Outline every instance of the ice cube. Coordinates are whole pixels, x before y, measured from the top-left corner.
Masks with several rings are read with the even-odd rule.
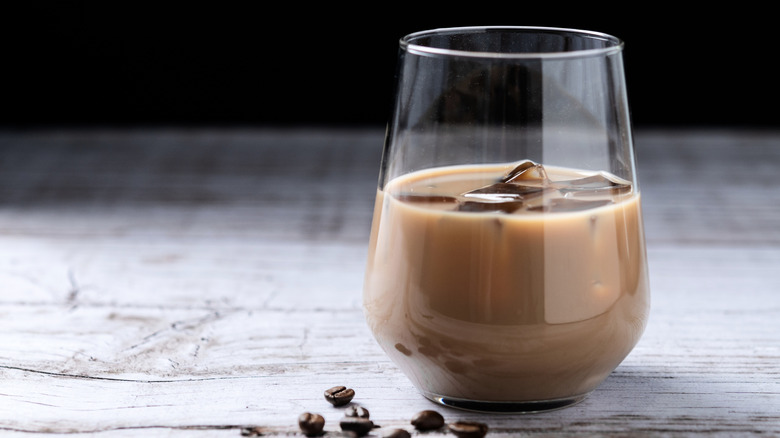
[[[464,193],[462,196],[477,201],[495,202],[516,201],[521,201],[528,198],[538,196],[548,189],[540,186],[531,186],[519,184],[500,182]]]
[[[519,209],[524,205],[523,201],[486,202],[472,201],[464,201],[459,204],[456,210],[463,212],[488,212],[511,213]]]
[[[545,170],[543,166],[530,160],[524,160],[517,165],[500,179],[500,182],[506,183],[522,181],[525,182],[533,181],[542,184],[548,182],[548,178]]]
[[[458,207],[457,211],[478,212],[498,212],[511,213],[523,207],[527,200],[539,198],[545,193],[555,189],[550,186],[545,170],[542,166],[529,160],[525,160],[516,166],[496,183],[460,194],[463,200]]]
[[[598,207],[612,203],[612,200],[585,200],[566,198],[555,198],[544,204],[539,206],[529,207],[527,211],[540,212],[569,212],[580,211]]]
[[[564,194],[571,193],[575,195],[600,194],[620,194],[625,193],[631,190],[631,183],[611,175],[603,173],[599,173],[593,175],[572,180],[560,181],[555,182],[555,186]]]

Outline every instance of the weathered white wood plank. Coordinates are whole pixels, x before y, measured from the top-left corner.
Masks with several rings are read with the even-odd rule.
[[[360,308],[360,288],[381,143],[381,132],[307,131],[173,131],[6,133],[0,134],[0,432],[27,437],[77,433],[81,436],[240,436],[241,426],[261,425],[266,435],[295,434],[295,417],[305,409],[323,413],[332,432],[342,411],[324,403],[321,391],[336,384],[349,384],[382,427],[406,427],[414,412],[434,406],[420,397],[370,338]],[[490,423],[492,435],[665,436],[715,436],[780,435],[780,256],[779,196],[780,134],[725,132],[651,132],[637,134],[654,305],[648,330],[637,348],[604,384],[582,404],[560,411],[524,416],[488,416],[441,409],[448,419],[476,419]]]
[[[7,285],[0,302],[9,303],[50,304],[65,303],[69,305],[198,308],[283,308],[289,310],[300,308],[342,309],[359,307],[366,248],[364,243],[284,241],[272,239],[193,237],[189,239],[157,237],[110,238],[99,236],[90,238],[80,237],[33,238],[14,236],[3,238],[0,247],[0,284]]]

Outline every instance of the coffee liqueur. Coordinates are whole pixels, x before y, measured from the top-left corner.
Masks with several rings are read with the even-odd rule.
[[[436,168],[408,174],[391,181],[377,193],[364,293],[365,316],[378,342],[426,397],[501,402],[572,400],[590,393],[627,356],[644,331],[648,309],[648,285],[639,195],[630,182],[604,172],[587,172],[524,161],[503,165],[460,166]]]

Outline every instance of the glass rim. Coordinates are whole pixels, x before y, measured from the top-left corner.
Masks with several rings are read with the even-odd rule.
[[[446,27],[419,31],[408,34],[400,39],[400,47],[408,52],[423,55],[456,56],[478,58],[532,59],[547,58],[572,58],[599,55],[606,55],[622,51],[624,47],[624,41],[618,37],[602,32],[572,28],[537,26],[465,26],[461,27]],[[453,34],[467,34],[488,31],[527,32],[561,34],[567,33],[590,39],[605,41],[610,44],[606,47],[545,52],[502,52],[462,50],[434,47],[413,43],[419,37]]]

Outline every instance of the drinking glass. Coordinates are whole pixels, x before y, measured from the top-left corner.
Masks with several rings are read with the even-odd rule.
[[[623,41],[607,34],[583,30],[533,27],[468,27],[430,30],[410,34],[400,40],[395,103],[387,130],[380,170],[364,287],[364,310],[369,327],[379,345],[425,397],[446,406],[489,412],[536,412],[565,407],[583,400],[625,359],[643,334],[649,311],[649,291],[644,232],[622,58]]]

